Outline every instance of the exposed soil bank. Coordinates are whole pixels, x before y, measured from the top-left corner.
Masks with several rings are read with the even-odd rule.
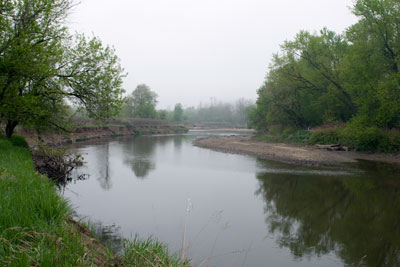
[[[370,154],[351,151],[350,152],[340,151],[328,151],[309,146],[298,146],[290,144],[276,143],[268,143],[255,140],[250,136],[231,136],[227,137],[209,137],[196,140],[193,144],[196,146],[210,149],[222,152],[238,154],[243,154],[250,155],[265,159],[304,165],[336,165],[344,163],[353,163],[360,159],[362,160],[379,161],[390,163],[400,164],[400,155],[384,154]]]
[[[38,144],[39,142],[46,145],[63,145],[93,139],[115,137],[120,136],[158,134],[165,134],[184,133],[188,131],[184,126],[174,125],[141,125],[139,126],[115,126],[93,127],[81,127],[77,128],[70,133],[44,133],[39,136],[35,131],[22,129],[17,132],[18,134],[22,134],[31,148]]]

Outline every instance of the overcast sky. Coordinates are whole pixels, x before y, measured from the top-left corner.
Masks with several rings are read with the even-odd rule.
[[[357,20],[351,13],[352,0],[82,0],[74,9],[69,19],[69,25],[72,30],[100,37],[103,43],[114,46],[123,66],[128,73],[128,77],[124,80],[124,87],[129,94],[140,84],[145,83],[158,94],[159,108],[171,108],[179,102],[186,106],[197,106],[200,102],[207,103],[212,97],[222,101],[234,101],[241,97],[256,100],[256,91],[264,80],[272,54],[279,51],[279,45],[286,40],[291,40],[300,30],[317,31],[326,26],[331,30],[342,32]]]

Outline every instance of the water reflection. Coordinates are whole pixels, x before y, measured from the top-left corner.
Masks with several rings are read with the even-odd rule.
[[[121,228],[113,224],[114,225],[105,225],[102,223],[98,221],[97,222],[89,221],[88,224],[91,229],[93,232],[94,236],[96,236],[101,242],[105,244],[114,252],[118,254],[121,254],[123,250],[124,239],[122,236],[121,232]]]
[[[358,164],[369,169],[368,175],[357,175],[350,177],[342,177],[310,175],[291,173],[282,174],[267,172],[258,173],[259,188],[256,194],[261,195],[265,201],[265,210],[266,222],[269,232],[277,236],[276,242],[282,247],[288,247],[295,258],[302,258],[308,256],[320,256],[334,252],[347,266],[400,266],[400,222],[398,218],[400,211],[400,198],[398,190],[400,185],[399,170],[395,168],[388,172],[388,165],[373,165],[368,162],[362,162]]]
[[[155,148],[157,144],[153,139],[146,137],[141,137],[136,139],[132,142],[121,142],[122,147],[124,155],[124,163],[130,167],[137,178],[143,179],[147,177],[150,171],[156,168],[153,158]]]
[[[106,190],[110,190],[112,187],[111,177],[110,172],[110,143],[107,142],[99,146],[98,147],[96,155],[96,164],[98,172],[97,171],[96,177],[102,189]]]
[[[175,150],[177,151],[181,151],[183,140],[184,142],[184,138],[181,137],[183,136],[174,136],[173,141]]]

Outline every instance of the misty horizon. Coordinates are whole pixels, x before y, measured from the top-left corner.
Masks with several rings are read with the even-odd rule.
[[[114,47],[128,76],[123,82],[127,96],[140,84],[147,84],[158,96],[158,109],[172,109],[176,103],[182,103],[184,107],[198,106],[201,102],[207,104],[213,99],[223,102],[233,103],[238,99],[243,98],[255,101],[257,96],[256,91],[264,81],[273,53],[277,53],[285,40],[292,40],[300,30],[315,32],[325,27],[340,33],[357,20],[349,8],[352,4],[351,0],[300,1],[289,0],[274,2],[258,0],[246,1],[242,0],[228,1],[192,1],[174,0],[166,2],[161,0],[129,1],[120,0],[111,2],[103,0],[85,0],[75,6],[68,21],[70,27],[75,31],[97,36],[106,44]]]

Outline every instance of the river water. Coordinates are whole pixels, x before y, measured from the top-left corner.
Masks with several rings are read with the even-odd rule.
[[[192,146],[193,140],[208,135],[237,133],[205,132],[198,131],[183,135],[127,137],[81,143],[71,148],[85,157],[86,164],[76,170],[76,174],[89,174],[88,179],[74,181],[63,188],[63,193],[75,209],[77,217],[92,224],[96,233],[116,251],[121,250],[122,238],[133,239],[136,234],[141,238],[152,236],[167,244],[171,252],[181,253],[183,236],[185,236],[184,254],[191,258],[194,266],[322,266],[400,266],[400,171],[394,166],[363,161],[356,164],[339,167],[321,168],[302,167],[258,159],[248,156],[221,153]]]

